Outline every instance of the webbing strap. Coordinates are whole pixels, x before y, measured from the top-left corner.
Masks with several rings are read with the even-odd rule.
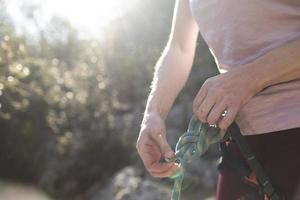
[[[234,123],[228,128],[227,132],[237,144],[244,157],[245,157],[250,168],[255,174],[259,183],[260,183],[262,187],[264,192],[268,197],[271,200],[282,200],[282,199],[277,193],[271,181],[267,176],[264,171],[261,165],[252,151],[244,137],[242,136],[239,130],[240,130],[236,123]]]
[[[225,141],[224,142],[220,142],[220,148],[222,155],[220,158],[218,165],[218,169],[221,170],[222,170],[224,166],[228,166],[234,170],[242,177],[248,177],[251,175],[252,171],[247,164],[240,159],[229,151]]]

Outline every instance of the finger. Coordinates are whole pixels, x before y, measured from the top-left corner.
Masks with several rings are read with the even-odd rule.
[[[196,115],[197,110],[202,103],[205,98],[207,95],[207,91],[206,87],[204,87],[202,86],[198,92],[194,100],[193,105],[193,113],[195,113]]]
[[[224,112],[226,108],[226,103],[223,101],[220,102],[215,104],[209,113],[207,118],[207,122],[211,125],[217,124],[217,122],[221,119],[223,111]]]
[[[161,151],[162,156],[170,158],[171,157],[175,156],[175,154],[171,147],[170,146],[167,141],[166,134],[160,134],[158,138],[155,138],[159,140],[157,142]]]
[[[225,130],[229,127],[234,120],[238,111],[238,108],[236,107],[231,107],[229,108],[228,108],[226,113],[224,117],[222,118],[218,124],[219,128]]]
[[[171,147],[170,146],[167,141],[166,134],[160,134],[159,137],[157,137],[153,138],[157,144],[161,154],[159,155],[165,157],[170,158],[175,156],[175,154]],[[158,169],[160,174],[161,173],[164,171],[169,170],[165,168],[167,168],[175,164],[173,163],[175,162],[171,163],[167,163],[153,162],[150,167],[152,171],[158,172],[157,171]]]
[[[152,163],[152,164],[149,169],[149,172],[154,173],[165,173],[172,169],[173,168],[178,165],[178,163],[172,162],[167,163],[165,162],[163,163],[159,162],[156,162]]]
[[[158,173],[160,173],[169,169],[174,163],[160,163],[159,160],[160,162],[161,153],[159,147],[151,140],[147,141],[145,141],[145,142],[141,144],[141,147],[139,151],[138,151],[143,161],[145,167],[150,173],[150,171]]]
[[[210,111],[214,105],[215,104],[215,100],[211,95],[207,95],[203,102],[197,110],[196,115],[199,119],[199,120],[203,122],[207,122],[207,117]]]
[[[163,173],[171,169],[175,164],[176,163],[159,163],[161,162],[154,160],[156,161],[151,160],[151,156],[150,154],[150,159],[147,159],[147,156],[144,156],[144,165],[148,172],[149,171],[151,173]]]
[[[177,173],[180,168],[178,164],[174,164],[172,167],[165,171],[160,173],[155,172],[151,172],[150,174],[155,177],[160,178],[166,177],[170,177]]]

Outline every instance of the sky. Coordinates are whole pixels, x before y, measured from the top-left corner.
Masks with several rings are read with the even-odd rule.
[[[8,12],[11,17],[16,25],[17,32],[21,33],[24,29],[28,32],[33,31],[33,24],[29,24],[22,12],[22,7],[30,5],[40,5],[40,13],[34,13],[34,15],[38,16],[40,26],[45,26],[52,16],[59,16],[68,19],[72,25],[79,29],[81,33],[89,35],[94,35],[99,33],[99,29],[110,22],[113,19],[117,17],[122,15],[122,10],[121,1],[125,0],[5,0]]]

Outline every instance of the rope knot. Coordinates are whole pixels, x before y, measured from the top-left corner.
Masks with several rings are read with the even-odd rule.
[[[179,200],[181,188],[182,183],[184,175],[184,168],[186,164],[191,162],[196,156],[199,157],[203,155],[208,149],[212,144],[219,142],[224,138],[226,131],[220,129],[215,126],[211,126],[207,123],[203,123],[198,120],[196,116],[192,116],[187,130],[179,139],[176,145],[175,152],[175,157],[170,159],[166,159],[167,162],[176,162],[180,164],[181,169],[179,174],[175,177],[175,181],[174,186],[172,193],[172,200]]]

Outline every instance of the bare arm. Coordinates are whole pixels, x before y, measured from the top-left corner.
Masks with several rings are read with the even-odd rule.
[[[256,77],[258,90],[262,90],[266,87],[276,84],[293,80],[300,79],[300,37],[287,43],[269,52],[258,59],[254,61],[243,66],[249,73],[256,74],[255,78]]]
[[[177,0],[175,7],[172,28],[168,43],[157,63],[156,63],[154,76],[151,87],[151,91],[147,103],[146,110],[146,114],[149,112],[157,112],[164,118],[165,118],[171,107],[174,101],[186,82],[192,66],[198,32],[198,27],[191,15],[189,7],[189,0]]]
[[[175,99],[184,85],[190,72],[194,56],[196,43],[198,32],[198,27],[190,12],[189,5],[189,0],[176,0],[176,2],[171,32],[168,42],[161,56],[156,64],[154,76],[151,87],[151,91],[148,98],[143,120],[136,146],[138,152],[143,161],[145,167],[152,176],[159,177],[166,177],[172,175],[177,170],[178,166],[176,163],[163,163],[159,162],[161,157],[170,157],[174,156],[174,152],[166,141],[166,129],[164,121]]]

